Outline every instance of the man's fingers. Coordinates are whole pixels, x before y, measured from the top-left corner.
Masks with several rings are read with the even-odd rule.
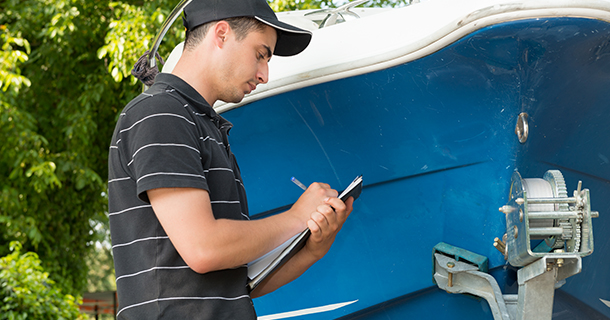
[[[346,202],[345,204],[341,199],[335,198],[329,198],[325,200],[325,203],[333,209],[339,222],[342,223],[346,218],[349,213],[349,212],[345,211],[347,210]],[[351,209],[351,204],[350,207]]]
[[[330,185],[325,183],[314,182],[316,183],[312,183],[308,189],[310,188],[315,191],[320,192],[320,196],[327,197],[335,197],[338,195],[338,191],[332,189]]]
[[[330,224],[329,220],[327,216],[329,214],[327,209],[323,208],[318,209],[326,212],[315,211],[311,216],[311,220],[314,220],[319,227],[323,231],[328,228]],[[332,211],[332,209],[329,210]]]
[[[307,221],[308,228],[309,228],[311,232],[310,239],[311,240],[315,241],[313,242],[318,242],[321,240],[322,236],[321,231],[319,225],[313,220],[311,219]]]

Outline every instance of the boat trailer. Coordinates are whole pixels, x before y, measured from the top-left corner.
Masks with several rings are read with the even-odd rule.
[[[493,244],[503,255],[510,265],[519,268],[517,272],[518,294],[503,294],[495,278],[488,273],[488,258],[441,242],[433,249],[433,281],[442,289],[450,293],[460,293],[469,294],[484,298],[489,304],[495,320],[529,320],[552,319],[554,290],[565,284],[565,279],[579,273],[582,267],[582,258],[593,252],[593,239],[591,219],[599,216],[599,212],[591,211],[589,189],[583,189],[581,180],[572,197],[568,197],[565,181],[561,172],[557,170],[548,170],[542,178],[523,179],[517,170],[512,174],[509,201],[499,209],[506,217],[506,232],[501,239],[496,237]]]

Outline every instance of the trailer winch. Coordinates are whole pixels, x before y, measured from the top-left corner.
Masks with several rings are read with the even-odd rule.
[[[572,197],[568,197],[565,181],[561,172],[557,170],[548,170],[542,178],[523,179],[517,170],[512,176],[508,203],[498,209],[506,215],[506,232],[501,239],[495,238],[493,244],[503,255],[510,265],[517,267],[518,294],[502,294],[496,281],[479,262],[474,263],[470,261],[481,261],[486,258],[443,243],[436,246],[434,252],[434,280],[439,287],[450,293],[467,293],[486,298],[496,320],[535,319],[552,319],[554,290],[562,286],[567,278],[580,272],[582,267],[582,258],[593,252],[593,233],[591,219],[599,216],[598,212],[591,210],[589,189],[583,189],[580,180]]]

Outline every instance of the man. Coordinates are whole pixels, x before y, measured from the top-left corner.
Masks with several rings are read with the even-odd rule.
[[[314,263],[326,254],[351,210],[353,198],[344,203],[337,198],[337,191],[322,183],[313,183],[288,211],[265,219],[249,221],[245,191],[237,164],[229,146],[227,134],[232,125],[211,108],[215,101],[239,102],[259,84],[268,82],[268,62],[273,54],[287,56],[299,53],[308,45],[311,36],[308,32],[279,22],[265,0],[194,0],[184,9],[184,22],[188,32],[184,52],[171,74],[159,74],[151,88],[128,104],[120,115],[112,140],[109,156],[109,214],[119,302],[118,319],[257,319],[251,298],[265,294],[295,279]],[[304,248],[251,293],[247,289],[247,263],[261,256],[307,227],[313,232]]]

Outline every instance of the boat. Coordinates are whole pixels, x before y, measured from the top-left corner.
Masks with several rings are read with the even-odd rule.
[[[290,181],[292,176],[307,184],[319,181],[341,190],[359,173],[364,177],[364,190],[329,253],[297,280],[254,302],[260,320],[288,319],[610,319],[610,62],[610,0],[420,0],[400,8],[356,8],[366,0],[357,0],[337,8],[277,13],[279,19],[314,32],[310,46],[298,56],[271,58],[269,83],[260,85],[239,104],[217,103],[215,109],[235,125],[230,134],[231,147],[239,160],[253,220],[288,209],[303,192]],[[170,72],[181,50],[175,49],[161,72]]]

